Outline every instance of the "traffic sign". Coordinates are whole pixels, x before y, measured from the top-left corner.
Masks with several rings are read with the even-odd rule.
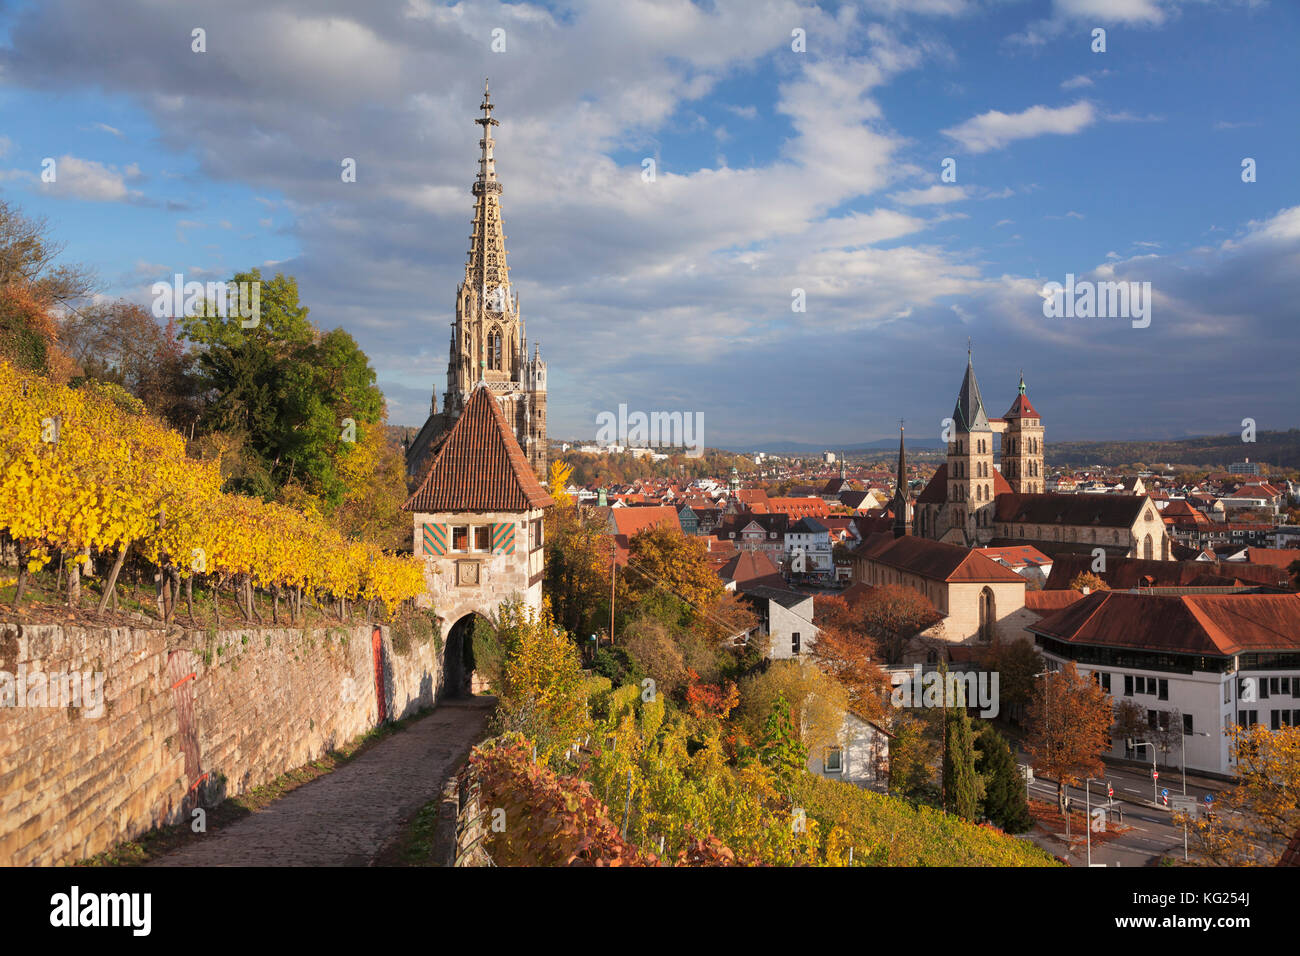
[[[1213,797],[1211,794],[1207,793],[1204,798],[1205,802],[1208,804],[1213,804]]]
[[[1181,812],[1194,817],[1197,814],[1198,804],[1194,797],[1174,796],[1172,800],[1173,809],[1177,812]]]
[[[1114,799],[1114,792],[1113,787],[1109,782],[1107,785],[1108,798]]]
[[[1157,770],[1153,769],[1152,772],[1152,776],[1153,780],[1158,780],[1159,775]]]

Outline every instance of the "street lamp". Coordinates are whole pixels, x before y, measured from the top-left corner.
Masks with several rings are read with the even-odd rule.
[[[1159,802],[1157,792],[1157,778],[1155,748],[1154,744],[1150,742],[1135,742],[1132,748],[1136,750],[1142,747],[1150,747],[1152,754],[1152,770],[1153,792],[1153,803],[1158,804]]]
[[[1185,754],[1185,738],[1189,734],[1180,734],[1182,773],[1182,795],[1186,797],[1186,777]],[[1208,737],[1212,736],[1207,732],[1193,732],[1193,736]]]

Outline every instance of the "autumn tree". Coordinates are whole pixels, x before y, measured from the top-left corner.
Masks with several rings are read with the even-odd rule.
[[[903,716],[896,721],[892,729],[894,737],[890,744],[890,792],[904,797],[920,797],[933,790],[933,766],[937,751],[935,744],[925,732],[925,724],[913,716]]]
[[[1069,586],[1071,590],[1081,591],[1085,588],[1092,592],[1109,590],[1109,587],[1101,577],[1091,572],[1080,572],[1071,579]]]
[[[1300,829],[1300,727],[1285,727],[1272,732],[1260,724],[1250,728],[1234,727],[1231,732],[1230,747],[1237,771],[1237,784],[1217,799],[1213,819],[1199,818],[1188,822],[1196,854],[1202,863],[1218,866],[1275,865],[1288,842]]]
[[[820,670],[815,664],[804,660],[774,661],[768,669],[748,676],[740,681],[740,705],[736,714],[741,726],[751,737],[758,737],[777,699],[785,701],[789,709],[798,741],[811,753],[837,743],[848,705],[847,694],[843,686]]]
[[[545,592],[552,601],[557,621],[567,630],[583,638],[592,633],[608,631],[613,540],[605,523],[594,512],[579,505],[564,505],[558,503],[547,511],[545,545]]]
[[[707,609],[717,603],[724,589],[721,580],[708,564],[706,547],[698,538],[684,536],[677,528],[653,527],[639,532],[631,537],[626,567],[620,569],[617,601],[624,621],[636,615],[640,606],[651,603],[662,605],[665,601],[676,609],[683,624],[693,623],[704,616]]]
[[[901,663],[907,641],[943,618],[924,596],[910,588],[894,585],[873,588],[858,605],[858,611],[866,634],[874,639],[886,663],[892,665]]]
[[[1068,662],[1062,670],[1047,673],[1039,682],[1028,712],[1028,751],[1035,771],[1057,779],[1058,806],[1064,811],[1064,795],[1066,785],[1079,785],[1084,777],[1099,776],[1104,769],[1099,757],[1110,748],[1109,732],[1113,719],[1111,697],[1089,677],[1080,676],[1074,662]]]
[[[496,642],[501,647],[500,687],[494,721],[498,732],[519,732],[536,744],[538,759],[544,762],[573,745],[589,724],[584,676],[576,646],[567,634],[555,626],[548,605],[537,614],[518,601],[502,604],[496,629]]]
[[[50,237],[47,220],[27,217],[18,209],[0,199],[0,359],[7,360],[20,369],[48,376],[57,383],[66,382],[75,371],[75,365],[61,346],[57,314],[72,309],[72,303],[89,295],[94,289],[94,275],[85,266],[57,263],[64,246]]]
[[[192,376],[195,355],[183,347],[176,320],[172,317],[163,325],[147,310],[136,304],[119,300],[92,303],[68,314],[63,321],[60,333],[61,343],[84,377],[119,385],[144,402],[149,411],[186,433],[196,423],[198,411],[197,385]]]
[[[875,639],[868,634],[865,623],[843,598],[833,597],[820,600],[816,603],[815,622],[819,629],[817,640],[811,647],[811,657],[846,688],[849,701],[855,711],[870,720],[884,720],[890,712],[888,701],[891,688],[889,676],[879,665],[880,653]]]

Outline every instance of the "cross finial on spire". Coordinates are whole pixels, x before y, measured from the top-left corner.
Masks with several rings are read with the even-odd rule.
[[[971,360],[972,351],[971,344],[971,339],[968,335],[968,365]]]

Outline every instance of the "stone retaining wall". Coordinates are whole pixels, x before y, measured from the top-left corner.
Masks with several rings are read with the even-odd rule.
[[[331,629],[254,628],[202,631],[147,626],[92,628],[0,623],[0,866],[74,863],[163,824],[190,820],[193,809],[255,788],[376,726],[382,712],[386,719],[399,718],[433,705],[440,685],[441,659],[433,639],[396,654],[385,626],[375,650],[372,625],[340,625]],[[84,680],[58,682],[48,675],[85,674]],[[102,675],[102,706],[96,706],[95,674]]]

